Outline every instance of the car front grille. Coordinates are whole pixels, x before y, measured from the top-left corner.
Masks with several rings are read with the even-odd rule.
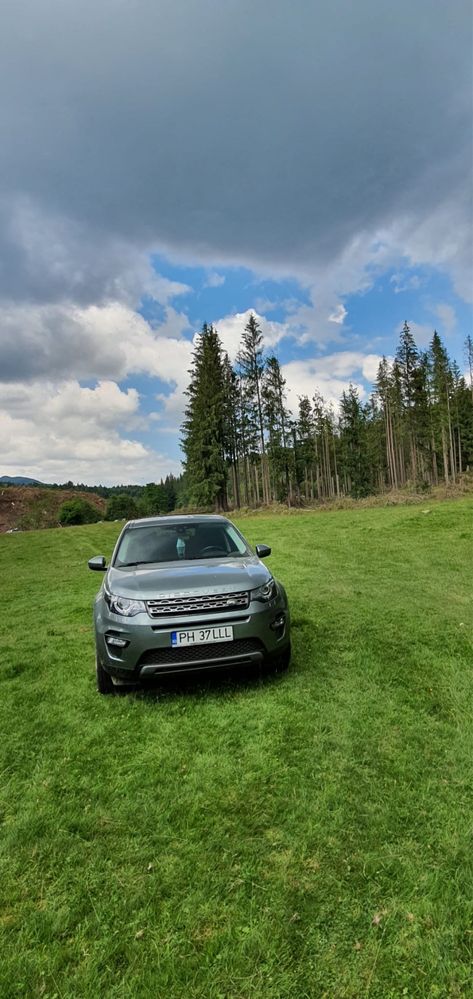
[[[213,660],[230,660],[236,656],[242,656],[257,653],[263,654],[263,645],[258,639],[242,638],[227,642],[223,642],[190,646],[158,648],[147,651],[142,656],[139,662],[139,667],[148,666],[161,666],[184,665],[188,663],[203,662],[209,663]]]
[[[181,614],[198,613],[210,611],[223,611],[239,609],[247,609],[249,605],[249,592],[239,592],[204,595],[182,596],[163,597],[147,601],[147,609],[151,617],[156,618]]]

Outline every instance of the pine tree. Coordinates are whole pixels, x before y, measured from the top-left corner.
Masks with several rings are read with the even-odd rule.
[[[430,388],[430,366],[428,352],[421,352],[418,356],[418,362],[413,375],[413,385],[412,408],[414,415],[414,420],[416,439],[417,479],[423,487],[432,482],[434,469],[433,454],[431,397]]]
[[[190,373],[191,379],[187,394],[189,401],[186,409],[182,441],[190,500],[198,506],[213,506],[218,510],[225,510],[227,506],[227,470],[226,459],[227,431],[225,407],[225,380],[222,350],[218,334],[212,325],[204,324],[201,335],[197,336]]]
[[[473,404],[473,340],[471,335],[467,335],[465,342],[465,350],[466,358],[469,370],[469,379],[471,395],[472,402]]]
[[[231,365],[228,355],[225,353],[223,357],[224,403],[225,435],[225,442],[228,459],[231,469],[233,503],[238,509],[240,506],[239,457],[241,445],[238,430],[239,389],[237,376]]]
[[[314,498],[314,484],[315,442],[314,438],[315,432],[314,419],[310,402],[308,395],[299,397],[299,412],[296,427],[297,450],[296,473],[298,485],[303,488],[306,501]]]
[[[167,512],[170,512],[175,509],[177,496],[176,485],[176,478],[172,474],[166,475],[163,485],[167,502]]]
[[[438,332],[434,331],[430,348],[431,380],[433,399],[433,413],[436,443],[441,450],[445,482],[448,486],[451,477],[455,481],[455,464],[454,460],[451,409],[452,378],[448,354],[442,343]]]
[[[390,391],[391,407],[393,415],[394,437],[396,448],[396,457],[398,472],[398,484],[401,486],[405,484],[407,480],[405,446],[405,416],[403,402],[402,379],[401,370],[396,357],[391,367],[390,380]]]
[[[376,392],[373,392],[364,408],[365,424],[366,450],[369,479],[369,493],[371,494],[384,491],[387,480],[387,461],[385,435],[385,421],[382,408]]]
[[[464,377],[460,377],[459,381],[455,388],[455,411],[457,415],[461,450],[461,470],[464,471],[473,467],[473,408],[470,388],[467,384]]]
[[[263,358],[263,339],[260,327],[252,312],[242,335],[242,345],[237,358],[242,386],[242,402],[245,410],[246,426],[246,437],[257,447],[256,454],[260,454],[263,503],[269,503],[270,497],[269,477],[266,456],[264,429],[262,395],[262,380],[264,367]],[[257,495],[259,492],[259,480],[255,466],[255,482]]]
[[[393,413],[392,382],[387,360],[384,355],[379,365],[376,383],[376,391],[380,404],[384,420],[384,434],[388,480],[388,484],[394,488],[398,488],[398,466],[395,434]]]
[[[315,460],[316,493],[318,499],[329,498],[335,494],[332,470],[332,451],[331,444],[332,426],[327,414],[325,401],[320,393],[316,391],[313,398],[314,440]]]
[[[293,499],[294,460],[293,450],[290,446],[290,415],[286,407],[285,392],[285,381],[282,375],[279,363],[275,356],[270,356],[267,360],[264,371],[262,386],[262,399],[264,423],[268,434],[268,454],[270,478],[273,484],[273,497],[279,499],[285,499],[290,505]]]
[[[400,336],[400,340],[396,356],[396,360],[399,368],[402,397],[405,419],[405,426],[409,455],[411,480],[415,483],[417,476],[417,450],[416,427],[416,416],[414,402],[414,388],[415,374],[418,362],[418,353],[416,345],[406,320]]]
[[[368,495],[370,481],[367,446],[366,425],[366,414],[360,401],[356,387],[350,384],[348,391],[342,394],[340,409],[340,435],[341,453],[343,457],[344,470],[347,477],[348,492],[356,498]]]

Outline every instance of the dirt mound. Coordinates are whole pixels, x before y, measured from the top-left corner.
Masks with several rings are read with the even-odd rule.
[[[104,515],[107,503],[105,499],[94,493],[82,492],[70,490],[48,489],[29,486],[0,486],[0,533],[4,533],[9,530],[26,530],[39,529],[58,526],[59,520],[59,509],[66,500],[79,498],[84,499],[94,506]]]

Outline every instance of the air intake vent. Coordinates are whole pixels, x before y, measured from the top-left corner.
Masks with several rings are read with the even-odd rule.
[[[257,653],[263,658],[263,647],[259,639],[239,639],[225,643],[205,644],[191,647],[187,646],[176,648],[159,648],[147,651],[142,656],[139,663],[140,667],[152,665],[159,666],[171,666],[175,664],[184,665],[188,663],[204,662],[208,663],[214,660],[231,661],[233,657],[241,657]]]

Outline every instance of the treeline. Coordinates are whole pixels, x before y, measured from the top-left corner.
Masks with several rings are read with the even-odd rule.
[[[241,347],[233,367],[213,326],[204,324],[193,354],[181,442],[185,457],[185,475],[180,485],[181,503],[224,510],[229,507],[252,506],[278,501],[292,505],[344,496],[361,497],[410,484],[419,489],[455,482],[473,463],[473,340],[468,336],[465,345],[469,374],[468,385],[456,362],[451,360],[436,330],[428,350],[419,350],[407,322],[403,326],[394,361],[383,356],[369,401],[363,402],[351,383],[335,410],[315,389],[314,396],[300,395],[297,417],[288,410],[285,383],[277,357],[264,353],[263,335],[256,319],[252,314],[242,334]]]
[[[173,511],[178,503],[180,480],[172,475],[169,475],[158,483],[149,483],[145,486],[117,487],[109,497],[107,504],[105,519],[109,520],[130,519],[168,513]]]
[[[80,524],[93,523],[103,519],[110,521],[139,518],[172,512],[177,505],[179,480],[170,475],[159,483],[149,483],[145,486],[115,487],[108,499],[105,511],[97,506],[95,502],[90,502],[82,496],[72,497],[66,500],[59,509],[58,520],[60,524],[64,526]]]
[[[50,490],[71,491],[81,493],[92,493],[106,499],[124,495],[135,498],[139,510],[147,510],[141,516],[150,515],[156,512],[168,512],[175,508],[179,495],[181,478],[170,474],[158,483],[149,483],[145,485],[133,484],[109,486],[97,485],[88,485],[69,481],[62,483],[45,483],[33,481],[21,483],[22,487],[39,487]],[[18,489],[18,483],[12,482],[1,482],[2,488],[12,486]]]

